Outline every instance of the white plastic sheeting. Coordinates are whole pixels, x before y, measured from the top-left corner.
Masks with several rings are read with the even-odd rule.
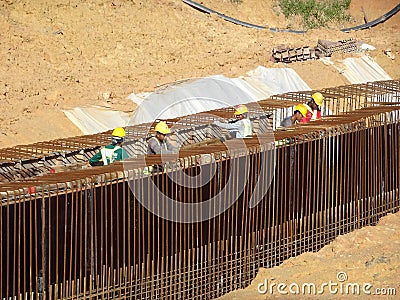
[[[269,69],[261,66],[254,70],[248,73],[248,76],[231,79],[221,75],[217,75],[170,85],[151,94],[144,100],[141,103],[135,112],[130,122],[131,125],[154,121],[156,119],[164,119],[173,118],[239,104],[253,102],[267,98],[271,95],[303,90],[311,90],[309,86],[305,83],[293,69],[283,68],[275,68]]]
[[[203,78],[186,80],[166,85],[152,93],[132,94],[127,97],[139,105],[132,117],[126,113],[97,108],[86,108],[78,107],[74,109],[64,111],[68,118],[85,134],[92,134],[109,130],[116,127],[151,122],[157,119],[164,119],[173,118],[239,104],[253,102],[267,98],[273,95],[289,92],[312,90],[292,68],[267,68],[260,66],[256,69],[251,71],[245,76],[237,78],[228,78],[222,75],[217,75]]]
[[[249,78],[257,79],[270,91],[268,96],[290,92],[302,91],[311,90],[311,89],[295,71],[295,70],[288,68],[267,68],[260,66],[255,69],[249,72],[248,73]]]
[[[136,93],[132,93],[126,98],[131,100],[139,106],[143,101],[147,97],[152,93],[148,92],[143,92],[145,93],[134,94]]]
[[[164,86],[152,93],[131,94],[127,97],[139,105],[132,117],[124,112],[95,108],[78,108],[64,111],[68,118],[85,134],[92,134],[112,129],[119,126],[133,125],[148,122],[152,122],[156,119],[162,119],[173,118],[239,104],[252,102],[267,98],[273,95],[291,92],[312,90],[292,68],[267,68],[260,66],[242,77],[236,78],[228,78],[222,75],[217,75],[203,78],[187,80],[169,84]],[[381,80],[391,80],[390,76],[376,63],[365,55],[360,58],[348,58],[344,60],[343,65],[340,66],[325,58],[324,63],[332,65],[342,73],[351,83],[355,84]],[[277,110],[275,117],[275,127],[279,126],[280,121],[294,109],[289,108],[281,111]]]
[[[373,61],[367,56],[363,56],[360,58],[345,58],[344,63],[347,68],[344,69],[343,75],[353,84],[367,83],[368,82],[383,80],[390,80],[391,78],[377,63]]]
[[[125,127],[128,123],[130,116],[128,113],[118,111],[114,111],[102,108],[91,107],[87,108],[82,107],[78,107],[73,109],[63,111],[68,118],[81,130],[83,134],[93,134],[106,131],[118,127]]]
[[[357,58],[346,58],[343,62],[343,68],[333,65],[353,84],[358,84],[376,81],[385,80],[390,80],[392,79],[379,65],[366,55],[361,56],[363,57]]]
[[[167,119],[187,115],[237,104],[244,102],[251,102],[250,96],[236,86],[232,80],[221,75],[213,76],[169,85],[152,93],[145,99],[142,102],[136,110],[129,124],[138,124],[147,122],[151,122],[157,119]]]

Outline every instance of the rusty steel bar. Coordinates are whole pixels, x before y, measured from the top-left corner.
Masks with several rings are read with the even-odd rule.
[[[10,148],[0,149],[0,175],[6,173],[8,169],[17,170],[21,168],[38,168],[37,164],[40,160],[47,165],[55,165],[60,159],[65,164],[70,164],[79,161],[82,156],[87,160],[100,146],[109,142],[110,131],[98,134],[57,140],[26,145],[21,145]],[[387,103],[400,102],[399,80],[391,80],[329,88],[321,90],[325,97],[325,104],[323,108],[323,115],[335,115],[353,111],[371,105]],[[269,99],[247,104],[251,115],[259,116],[266,113],[274,114],[275,123],[293,111],[295,104],[306,102],[314,91],[306,91],[304,92],[294,92],[273,96]],[[206,126],[213,122],[216,116],[228,118],[233,114],[233,108],[224,108],[199,114],[167,120],[167,124],[176,126],[176,129],[186,129],[202,125]],[[153,130],[156,122],[152,124],[146,123],[127,127],[128,140],[126,144],[128,152],[132,155],[142,155],[145,151],[145,140],[149,134],[149,130]]]
[[[248,285],[255,276],[259,267],[274,267],[290,257],[309,251],[316,251],[340,235],[366,225],[375,224],[381,216],[400,209],[400,159],[399,155],[400,107],[386,101],[398,97],[398,83],[389,81],[370,84],[330,89],[329,97],[338,99],[346,105],[338,105],[342,113],[288,130],[274,132],[275,148],[260,144],[259,139],[264,133],[245,139],[245,149],[228,150],[229,141],[195,145],[181,150],[178,156],[144,156],[146,165],[162,165],[164,170],[150,175],[143,173],[143,157],[133,157],[125,162],[97,168],[67,170],[62,173],[46,174],[0,183],[0,241],[1,299],[19,298],[74,299],[205,299],[218,297],[234,289]],[[173,121],[181,126],[183,142],[192,134],[186,127],[193,122],[208,124],[214,119],[208,116],[191,116]],[[263,101],[261,107],[271,113],[278,107],[273,99]],[[303,101],[308,93],[291,93],[286,102]],[[194,222],[180,222],[189,216],[197,218],[208,214],[212,217]],[[214,200],[207,210],[198,209],[193,204],[205,203],[210,199]],[[261,197],[256,207],[250,206],[251,196]],[[269,189],[264,182],[269,173],[274,174]],[[157,210],[175,217],[171,220],[156,214]],[[233,109],[220,110],[222,116],[231,116]],[[272,169],[271,155],[273,149],[276,166]],[[43,144],[37,153],[49,148]],[[54,147],[59,150],[62,143],[56,142]],[[175,204],[168,203],[168,197],[175,200]]]

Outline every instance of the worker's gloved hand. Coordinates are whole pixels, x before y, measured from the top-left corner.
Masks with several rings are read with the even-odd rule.
[[[213,124],[218,126],[222,123],[221,122],[217,120],[218,121],[214,121]]]
[[[237,118],[231,118],[233,119],[229,119],[228,122],[228,123],[233,124],[231,123],[235,123],[239,121]]]

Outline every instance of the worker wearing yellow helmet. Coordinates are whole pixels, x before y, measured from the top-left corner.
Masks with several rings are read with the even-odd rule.
[[[323,104],[324,96],[319,92],[317,92],[312,94],[311,99],[306,103],[308,104],[304,104],[307,108],[308,112],[306,117],[301,120],[301,122],[307,122],[321,118],[321,107]]]
[[[171,132],[168,126],[165,121],[161,121],[154,127],[155,135],[148,140],[148,144],[147,153],[148,154],[174,153],[177,152],[178,149],[168,140],[167,135],[171,133]]]
[[[113,162],[128,158],[128,154],[122,147],[126,134],[124,128],[118,127],[113,130],[112,135],[111,144],[105,146],[100,149],[94,156],[89,159],[89,164],[92,166],[99,166],[112,164]]]
[[[220,127],[228,129],[236,138],[244,138],[252,135],[253,128],[250,120],[248,114],[249,113],[248,108],[244,105],[238,105],[235,109],[234,115],[235,119],[226,123],[224,123],[219,121],[215,121],[214,124]]]
[[[290,127],[296,124],[306,117],[308,112],[307,107],[303,104],[298,104],[294,109],[294,110],[293,114],[287,117],[281,121],[280,126],[283,127]]]

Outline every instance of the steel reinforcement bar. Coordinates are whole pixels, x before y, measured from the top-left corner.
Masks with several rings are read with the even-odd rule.
[[[12,181],[30,178],[46,173],[55,166],[69,166],[87,161],[101,146],[109,142],[110,131],[98,134],[62,139],[26,145],[21,145],[9,148],[0,149],[0,181]],[[400,80],[391,80],[327,88],[321,91],[325,97],[323,109],[323,115],[336,115],[346,113],[372,105],[400,102]],[[179,144],[184,146],[194,143],[207,140],[216,136],[221,136],[222,132],[210,126],[217,117],[230,118],[233,113],[233,108],[225,108],[168,120],[168,124],[174,128],[174,133],[171,137]],[[306,91],[304,92],[296,92],[273,96],[271,98],[253,103],[248,103],[250,113],[256,129],[263,131],[270,124],[274,130],[284,117],[293,112],[293,108],[296,104],[306,102],[314,91]],[[154,127],[154,124],[147,123],[127,127],[127,141],[124,146],[131,156],[144,155],[147,144],[146,140]]]
[[[0,209],[0,267],[1,299],[211,299],[249,284],[259,268],[276,266],[286,259],[307,251],[316,251],[339,235],[367,225],[373,225],[385,214],[398,211],[400,207],[400,142],[400,107],[396,105],[375,105],[345,114],[329,117],[321,121],[300,126],[292,131],[274,132],[277,143],[260,144],[258,136],[245,140],[245,147],[230,150],[223,144],[204,145],[181,151],[179,158],[154,156],[146,156],[146,165],[164,165],[164,171],[147,175],[143,173],[140,157],[110,166],[52,174],[17,182],[0,183],[1,204]]]

